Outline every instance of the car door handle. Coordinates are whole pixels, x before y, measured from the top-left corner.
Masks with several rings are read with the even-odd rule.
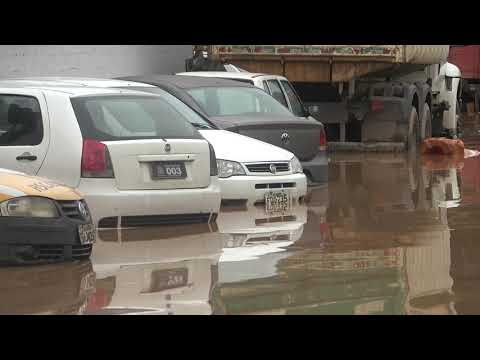
[[[37,156],[33,155],[29,153],[24,153],[24,154],[17,156],[16,159],[18,161],[35,161],[37,160]]]

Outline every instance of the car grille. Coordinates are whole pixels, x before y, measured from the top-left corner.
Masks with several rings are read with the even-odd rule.
[[[70,246],[46,245],[33,246],[38,254],[38,259],[43,260],[59,260],[66,259],[70,258],[69,254]],[[90,256],[92,249],[92,244],[86,245],[77,245],[71,246],[71,258],[75,260],[79,260],[87,258]]]
[[[258,237],[250,239],[247,242],[247,244],[255,243],[256,242],[275,241],[289,241],[290,239],[290,235],[286,234],[282,235],[277,235],[265,237]]]
[[[57,201],[61,208],[62,212],[66,217],[77,220],[85,220],[79,209],[79,202],[83,202],[86,207],[86,203],[82,200],[80,201]]]
[[[273,223],[292,222],[296,221],[297,220],[296,216],[290,215],[286,216],[281,216],[268,218],[258,219],[255,220],[255,224],[258,226],[259,225],[261,225]]]
[[[68,246],[60,245],[26,245],[27,251],[17,252],[16,256],[23,262],[52,262],[68,260],[82,260],[87,259],[90,257],[92,250],[92,244],[85,245],[66,245]]]
[[[275,189],[290,188],[294,188],[296,187],[296,183],[272,183],[270,184],[256,184],[255,187],[257,189]]]
[[[288,162],[285,162],[281,163],[261,163],[245,165],[250,173],[271,173],[270,167],[271,165],[275,165],[277,174],[278,173],[283,172],[287,172],[291,169]]]

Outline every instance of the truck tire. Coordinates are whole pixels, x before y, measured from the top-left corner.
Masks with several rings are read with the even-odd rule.
[[[413,106],[409,118],[409,124],[407,137],[406,141],[407,149],[409,157],[416,157],[418,144],[419,144],[419,140],[420,136],[419,131],[419,120],[417,110]]]
[[[424,105],[423,112],[420,124],[421,124],[421,135],[420,140],[422,140],[427,139],[432,137],[432,116],[431,112],[430,107],[427,102]]]

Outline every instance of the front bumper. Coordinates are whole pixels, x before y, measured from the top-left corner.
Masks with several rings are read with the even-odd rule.
[[[238,176],[233,176],[229,178],[219,180],[222,196],[222,200],[245,200],[250,203],[254,203],[265,199],[265,194],[270,191],[283,189],[289,192],[293,199],[296,200],[306,195],[307,189],[307,181],[304,174],[289,174],[291,175],[259,176],[252,175]]]
[[[326,150],[325,152],[321,152],[313,159],[309,161],[303,162],[301,163],[305,173],[310,180],[315,183],[328,183],[328,156]]]
[[[33,264],[88,259],[92,251],[92,244],[81,245],[77,226],[90,223],[88,221],[74,220],[65,217],[61,217],[56,219],[0,217],[0,264]]]

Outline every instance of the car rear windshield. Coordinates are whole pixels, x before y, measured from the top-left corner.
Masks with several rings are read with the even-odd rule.
[[[152,94],[162,95],[163,98],[171,104],[187,118],[190,123],[198,129],[202,130],[217,129],[217,127],[206,119],[205,119],[195,111],[183,102],[173,95],[162,89],[157,87],[150,87],[132,86],[127,87],[121,89],[126,89],[144,92]]]
[[[159,96],[139,95],[103,95],[72,98],[72,105],[81,129],[83,137],[101,141],[108,141],[138,139],[175,138],[198,139],[202,138],[196,129],[190,124],[189,114]]]
[[[206,87],[202,88],[189,89],[188,92],[198,105],[210,116],[224,116],[243,115],[259,113],[263,113],[283,115],[292,115],[289,110],[271,96],[260,89],[247,87]]]

